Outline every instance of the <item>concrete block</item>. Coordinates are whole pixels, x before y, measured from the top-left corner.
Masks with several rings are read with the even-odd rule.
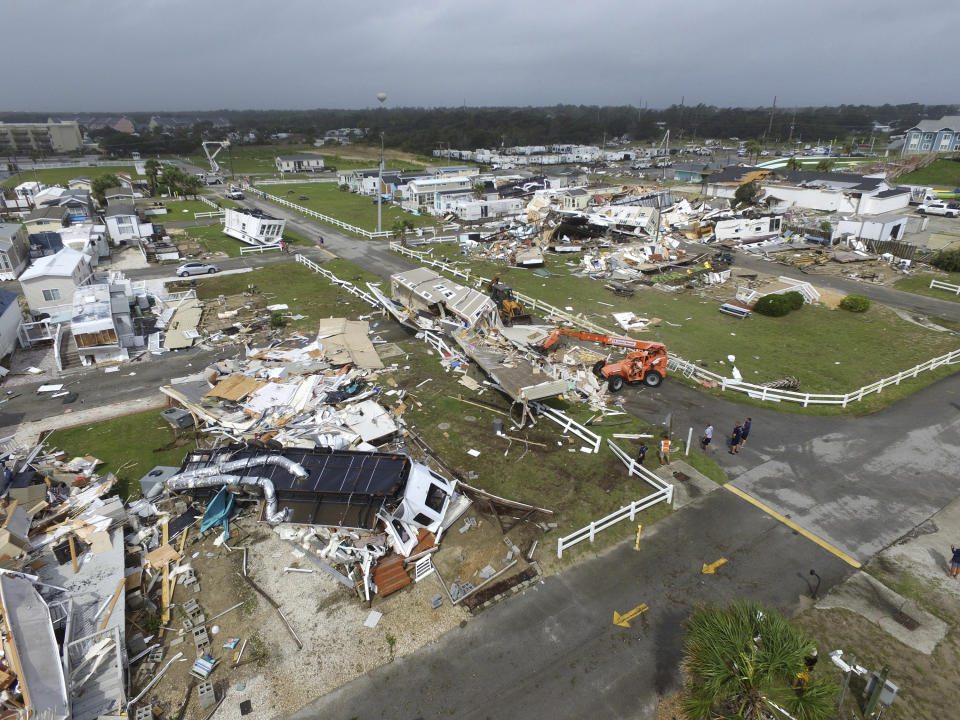
[[[206,709],[210,708],[216,704],[216,695],[214,687],[212,683],[208,681],[198,683],[197,690],[198,698],[202,707]]]
[[[133,717],[133,720],[152,720],[152,707],[148,704],[137,708]]]
[[[152,662],[158,663],[162,660],[163,656],[163,648],[156,648],[148,654],[148,660]]]
[[[191,619],[185,617],[182,620],[183,627],[187,630],[189,630],[193,629],[194,625]]]
[[[169,643],[170,647],[173,647],[180,644],[184,641],[184,637],[178,634],[171,639]]]
[[[188,615],[192,615],[200,611],[199,602],[195,599],[189,599],[183,603],[182,610]]]
[[[442,606],[443,602],[442,595],[438,594],[431,597],[431,607],[435,610]]]

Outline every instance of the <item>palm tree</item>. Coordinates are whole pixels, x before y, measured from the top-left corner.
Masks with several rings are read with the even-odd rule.
[[[737,719],[742,720],[785,720],[791,716],[797,720],[827,720],[834,717],[838,687],[829,679],[813,675],[811,664],[816,648],[811,638],[780,614],[752,601],[736,601],[727,608],[714,606],[697,609],[687,622],[684,652],[684,665],[689,676],[687,697],[684,701],[684,713],[689,720]]]
[[[762,147],[758,141],[754,140],[747,141],[747,143],[745,148],[747,152],[749,157],[754,157],[755,162],[759,160],[760,154],[762,150]]]
[[[816,166],[816,171],[824,173],[829,172],[833,169],[834,161],[826,158],[819,161]]]
[[[483,183],[477,181],[472,187],[472,194],[475,199],[482,199],[485,194],[485,187]]]
[[[398,218],[394,222],[392,226],[392,233],[395,238],[402,239],[408,231],[412,232],[414,228],[412,221],[406,218]]]
[[[801,164],[799,160],[796,156],[792,156],[787,162],[786,167],[791,170],[801,170]]]
[[[145,173],[147,177],[150,189],[151,195],[155,193],[160,167],[158,160],[151,158],[146,161],[145,166]]]

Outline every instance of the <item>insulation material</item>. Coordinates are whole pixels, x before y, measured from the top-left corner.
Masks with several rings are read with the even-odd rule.
[[[378,439],[396,432],[397,427],[389,413],[375,401],[367,400],[349,408],[341,414],[346,425],[360,436],[364,442],[373,442]]]

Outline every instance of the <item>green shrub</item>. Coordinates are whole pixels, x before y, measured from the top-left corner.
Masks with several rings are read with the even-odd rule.
[[[798,310],[803,307],[805,299],[801,293],[796,291],[791,291],[782,294],[781,297],[788,301],[790,311],[791,310]]]
[[[790,300],[779,294],[770,294],[759,299],[753,306],[753,311],[766,316],[775,317],[780,317],[789,313],[791,309]]]
[[[841,308],[853,312],[864,312],[869,309],[870,305],[869,299],[861,295],[856,294],[852,294],[843,298],[839,306]]]
[[[270,327],[273,329],[279,329],[284,327],[287,323],[286,319],[281,311],[278,310],[273,312],[270,317]]]
[[[941,270],[949,272],[960,272],[960,250],[955,249],[953,250],[945,250],[941,251],[931,260],[931,264]]]

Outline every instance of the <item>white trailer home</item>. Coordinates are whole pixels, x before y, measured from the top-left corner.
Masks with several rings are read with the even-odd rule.
[[[224,226],[223,233],[249,245],[275,245],[281,241],[285,224],[285,220],[268,215],[262,211],[239,208],[235,209],[231,208],[225,211]]]

